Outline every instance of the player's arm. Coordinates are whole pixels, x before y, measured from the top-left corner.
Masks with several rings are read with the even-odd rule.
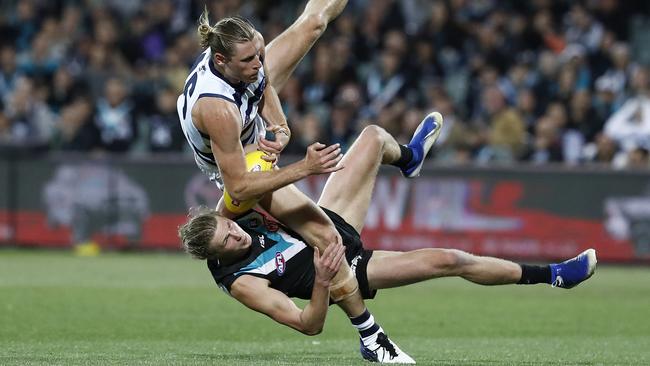
[[[244,275],[237,279],[230,288],[232,296],[249,308],[264,314],[276,321],[307,335],[315,335],[321,332],[324,324],[328,308],[329,296],[329,286],[315,282],[310,302],[301,310],[292,300],[283,293],[268,286],[267,280],[252,276]]]
[[[261,150],[271,154],[280,154],[282,150],[286,147],[290,139],[291,133],[278,96],[277,90],[268,82],[259,105],[259,113],[267,123],[267,130],[275,135],[275,140],[271,141],[264,138],[260,140],[259,145]],[[256,45],[260,51],[260,59],[265,60],[265,54],[264,39],[258,31],[255,38]],[[269,72],[265,62],[263,62],[264,71],[268,78]]]
[[[339,269],[345,257],[345,248],[341,243],[329,245],[320,256],[318,249],[314,248],[315,279],[310,300],[304,309],[300,309],[291,299],[281,292],[269,287],[266,279],[245,275],[237,279],[231,286],[231,295],[251,309],[262,313],[281,323],[308,335],[316,335],[322,331],[328,310],[330,293],[329,289],[332,279]]]
[[[341,158],[339,144],[328,146],[316,143],[310,146],[304,159],[282,168],[270,171],[258,172],[247,172],[243,148],[240,141],[241,125],[239,112],[234,104],[221,99],[211,98],[203,98],[198,101],[192,116],[198,123],[197,127],[210,135],[212,151],[219,166],[225,186],[233,199],[242,201],[261,196],[313,174],[319,174],[332,172],[342,169],[336,166]]]

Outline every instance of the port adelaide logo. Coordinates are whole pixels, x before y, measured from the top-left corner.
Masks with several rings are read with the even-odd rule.
[[[285,260],[281,252],[276,252],[275,257],[276,273],[277,271],[278,276],[282,276],[285,272],[286,268],[286,265]]]

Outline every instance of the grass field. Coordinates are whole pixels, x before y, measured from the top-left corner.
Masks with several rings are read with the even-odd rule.
[[[244,308],[217,289],[203,263],[181,255],[163,254],[106,254],[93,258],[76,258],[67,252],[5,250],[0,250],[0,365],[77,365],[82,364],[177,365],[351,365],[364,364],[359,357],[357,335],[341,312],[333,306],[323,334],[314,337],[300,335]],[[420,364],[451,365],[650,365],[650,267],[601,267],[590,281],[573,290],[560,290],[541,285],[533,286],[480,287],[455,279],[441,279],[405,288],[382,291],[368,306],[393,339]]]

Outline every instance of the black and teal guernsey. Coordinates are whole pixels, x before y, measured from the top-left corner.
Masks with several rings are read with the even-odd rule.
[[[225,266],[221,265],[218,260],[208,260],[208,267],[218,285],[228,293],[233,282],[240,276],[245,274],[264,278],[270,281],[272,287],[292,297],[310,299],[314,280],[313,251],[302,239],[299,235],[284,227],[267,217],[255,211],[251,211],[235,221],[251,236],[252,241],[250,249],[246,256],[236,263]]]
[[[315,275],[313,260],[313,249],[305,243],[301,237],[296,233],[264,215],[255,211],[250,211],[236,220],[237,224],[251,236],[252,242],[248,253],[238,262],[228,265],[221,265],[217,259],[207,260],[208,267],[217,285],[229,294],[233,283],[240,275],[251,275],[267,279],[270,283],[270,287],[280,291],[290,297],[310,299],[312,291]],[[374,298],[376,291],[369,289],[366,272],[367,264],[373,252],[363,248],[359,235],[351,226],[335,213],[323,208],[324,212],[331,218],[346,247],[346,258],[357,278],[362,295],[365,299]]]

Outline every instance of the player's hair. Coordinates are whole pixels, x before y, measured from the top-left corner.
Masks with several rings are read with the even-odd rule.
[[[178,235],[181,240],[183,249],[194,258],[199,259],[206,259],[212,255],[209,252],[209,244],[213,237],[217,227],[217,212],[204,206],[190,209],[189,220],[178,228]]]
[[[208,12],[206,7],[199,20],[198,33],[200,45],[203,49],[210,47],[212,56],[217,52],[222,54],[228,58],[234,55],[234,48],[235,44],[254,40],[256,32],[252,24],[247,20],[238,16],[228,17],[220,20],[213,26],[209,25]]]

